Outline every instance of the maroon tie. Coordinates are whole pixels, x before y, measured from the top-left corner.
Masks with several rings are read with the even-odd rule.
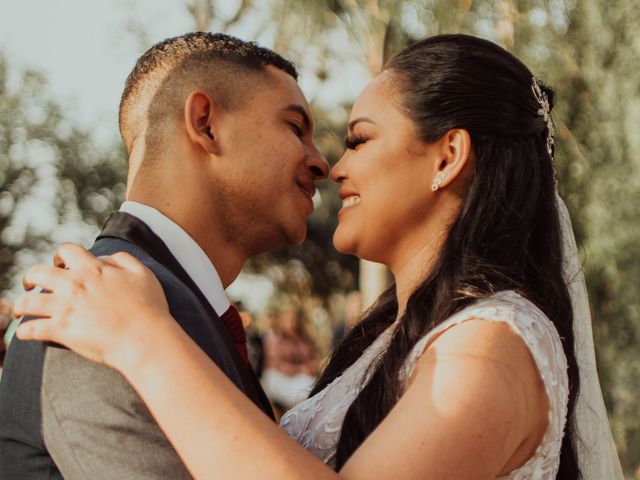
[[[236,308],[232,305],[220,318],[225,324],[231,335],[237,349],[245,364],[248,364],[248,359],[247,340],[246,333],[243,326],[241,318]]]

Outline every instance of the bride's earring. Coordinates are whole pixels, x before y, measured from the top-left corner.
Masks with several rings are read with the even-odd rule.
[[[442,183],[445,179],[447,175],[443,172],[439,172],[436,177],[436,178],[431,187],[433,191],[437,191]]]

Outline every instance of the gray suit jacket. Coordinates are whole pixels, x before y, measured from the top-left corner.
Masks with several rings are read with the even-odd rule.
[[[191,478],[183,464],[155,422],[144,404],[123,376],[115,370],[86,360],[68,350],[55,345],[38,342],[25,342],[15,339],[8,352],[0,390],[0,479],[24,480],[57,479],[176,479]],[[161,242],[142,222],[126,214],[116,213],[110,220],[91,251],[97,255],[106,255],[119,251],[125,251],[135,256],[154,272],[162,285],[172,314],[182,327],[239,388],[245,392],[267,415],[272,415],[270,407],[253,373],[242,364],[228,332],[204,297]]]

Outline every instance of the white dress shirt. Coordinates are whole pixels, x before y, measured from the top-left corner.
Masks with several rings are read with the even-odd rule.
[[[146,224],[166,245],[171,253],[200,289],[218,315],[221,316],[229,309],[230,305],[218,273],[208,257],[202,249],[186,231],[173,221],[154,208],[134,201],[125,201],[119,211],[132,215]]]

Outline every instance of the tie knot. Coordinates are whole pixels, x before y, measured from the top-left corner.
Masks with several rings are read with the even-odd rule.
[[[221,319],[225,324],[240,354],[246,365],[248,362],[247,339],[240,314],[239,314],[237,309],[232,305],[221,317]]]

